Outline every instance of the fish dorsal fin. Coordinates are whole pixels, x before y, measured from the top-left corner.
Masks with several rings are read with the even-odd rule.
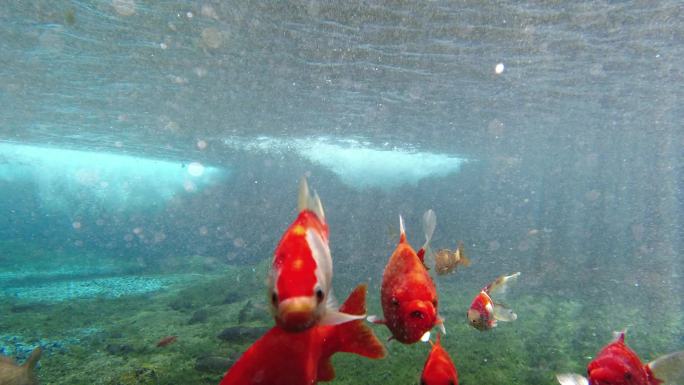
[[[561,385],[589,385],[589,381],[584,377],[578,374],[572,373],[567,373],[563,374],[557,374],[556,377],[558,381]]]
[[[322,204],[320,198],[314,190],[313,196],[310,192],[306,178],[302,176],[300,183],[298,198],[298,208],[300,212],[304,210],[309,210],[315,213],[321,222],[325,223],[325,216]]]
[[[493,303],[493,314],[495,319],[499,321],[509,322],[517,320],[517,315],[510,308],[503,304],[499,303]]]
[[[614,342],[619,342],[624,344],[624,340],[627,330],[626,328],[620,331],[614,331],[613,334]]]
[[[506,293],[507,288],[510,283],[515,281],[521,275],[520,271],[515,273],[507,276],[503,275],[499,277],[487,286],[484,291],[488,293],[491,296],[495,294],[498,295],[502,295]]]
[[[400,226],[400,238],[399,243],[405,243],[406,241],[406,237],[404,221],[402,216],[400,215],[399,214]]]
[[[684,351],[679,351],[662,356],[650,362],[646,365],[652,372],[655,378],[663,381],[663,385],[679,385],[684,384]]]
[[[34,349],[29,357],[23,365],[23,366],[28,368],[31,371],[35,368],[40,358],[42,353],[42,348],[38,347]]]

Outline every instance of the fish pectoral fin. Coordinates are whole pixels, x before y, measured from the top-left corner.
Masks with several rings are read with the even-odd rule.
[[[40,347],[36,347],[32,352],[29,357],[25,362],[23,365],[25,367],[32,371],[36,366],[40,358],[42,353],[42,348]]]
[[[441,316],[438,315],[437,321],[437,325],[438,325],[442,334],[446,335],[445,323],[445,319]]]
[[[375,324],[386,324],[386,320],[382,319],[375,315],[371,315],[367,317],[367,321],[368,321]]]
[[[426,342],[430,341],[431,332],[429,330],[422,335],[420,339],[422,342]]]
[[[493,303],[493,314],[495,319],[500,321],[508,322],[517,320],[517,315],[510,308],[503,304],[499,303]]]
[[[566,373],[564,374],[557,374],[556,377],[558,381],[561,385],[587,385],[589,384],[588,380],[584,377],[578,374],[572,373]]]
[[[665,385],[684,384],[684,351],[679,351],[662,356],[648,363],[647,365],[651,370],[656,378],[663,381]]]
[[[332,310],[328,310],[321,320],[319,324],[324,326],[329,325],[336,325],[357,320],[366,318],[366,314],[356,315],[341,312]]]

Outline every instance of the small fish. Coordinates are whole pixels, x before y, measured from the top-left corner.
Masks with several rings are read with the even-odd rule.
[[[502,294],[506,289],[508,283],[518,278],[520,271],[508,276],[502,275],[482,289],[474,299],[467,313],[467,318],[472,326],[481,331],[489,330],[496,326],[498,321],[513,321],[517,319],[517,315],[509,308],[502,304],[494,302],[491,297],[494,293],[498,293]]]
[[[378,319],[374,316],[369,317],[369,321],[380,324],[385,324],[392,333],[392,338],[406,344],[412,344],[422,339],[427,342],[430,330],[438,324],[444,329],[443,320],[438,313],[438,296],[435,285],[424,264],[424,257],[436,225],[436,216],[432,210],[428,210],[424,215],[423,219],[426,241],[422,248],[416,253],[407,241],[403,220],[400,215],[400,241],[384,270],[381,291],[381,302],[385,319]]]
[[[313,385],[321,381],[331,381],[336,375],[330,358],[337,352],[347,352],[373,359],[383,358],[387,351],[363,320],[356,321],[333,325],[325,325],[317,324],[300,332],[288,332],[277,324],[253,344],[228,371],[219,385]],[[365,301],[367,289],[366,285],[358,285],[339,310],[358,316],[366,313]]]
[[[38,385],[38,379],[34,372],[34,370],[40,358],[42,351],[40,347],[36,347],[23,365],[17,365],[10,357],[0,356],[0,384],[5,385]]]
[[[317,194],[311,195],[305,178],[301,178],[299,193],[299,213],[296,219],[284,233],[275,251],[268,280],[271,308],[277,324],[285,330],[294,332],[304,330],[316,324],[331,325],[348,322],[365,317],[365,315],[353,316],[336,311],[336,302],[331,292],[332,275],[332,259],[328,243],[329,232],[321,202]]]
[[[447,249],[442,249],[436,252],[435,257],[435,270],[437,274],[443,275],[454,272],[458,266],[461,265],[465,267],[470,266],[470,261],[465,254],[464,249],[463,242],[459,241],[457,249],[454,251]]]
[[[420,385],[458,385],[458,374],[455,366],[449,354],[440,344],[440,334],[437,334],[437,338],[436,343],[432,344],[432,348],[425,363],[421,376]]]
[[[660,357],[644,366],[637,354],[624,343],[625,331],[616,333],[616,339],[601,350],[594,360],[590,362],[587,368],[588,379],[578,374],[557,374],[557,379],[561,385],[660,385],[684,384],[684,350]]]
[[[174,336],[167,336],[159,340],[156,345],[158,347],[165,347],[173,343],[177,340],[178,336],[172,335]]]

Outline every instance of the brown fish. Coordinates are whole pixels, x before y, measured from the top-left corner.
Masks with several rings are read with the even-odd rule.
[[[17,365],[10,357],[0,356],[0,384],[5,385],[38,385],[38,379],[34,372],[34,369],[41,355],[42,351],[40,347],[36,347],[23,365]]]
[[[443,275],[454,272],[459,264],[465,267],[470,266],[470,261],[465,254],[463,244],[463,242],[459,241],[457,249],[454,251],[447,249],[441,249],[435,253],[435,269],[438,275]]]
[[[177,340],[178,336],[174,336],[168,336],[161,339],[160,339],[156,345],[158,347],[164,347],[169,345],[173,343]]]

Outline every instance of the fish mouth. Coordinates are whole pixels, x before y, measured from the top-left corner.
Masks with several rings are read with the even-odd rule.
[[[302,296],[303,297],[296,297],[283,300],[279,305],[277,311],[277,320],[279,325],[284,329],[288,331],[301,331],[313,326],[317,318],[316,308],[317,302],[315,298]]]

